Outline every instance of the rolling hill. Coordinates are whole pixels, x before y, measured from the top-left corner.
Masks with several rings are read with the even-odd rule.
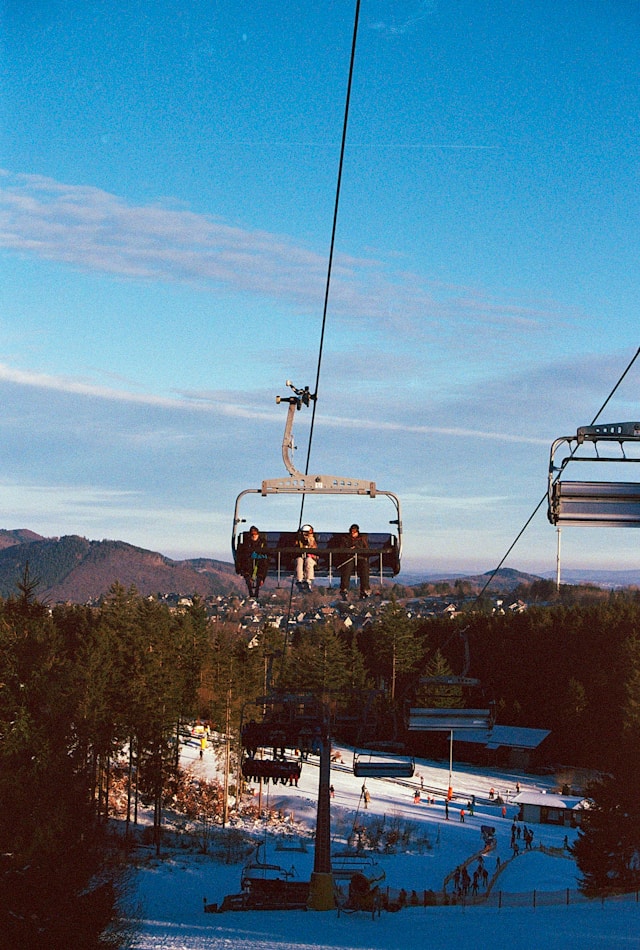
[[[126,587],[134,586],[142,596],[174,593],[187,596],[197,593],[204,597],[246,592],[244,581],[236,574],[233,563],[205,558],[173,560],[159,553],[140,548],[122,541],[112,540],[93,541],[77,535],[47,538],[27,529],[0,529],[0,597],[14,596],[27,564],[31,578],[38,581],[37,596],[51,604],[59,602],[83,603],[96,602],[117,582]],[[474,575],[454,574],[449,576],[414,572],[404,572],[396,579],[398,583],[417,588],[436,581],[446,581],[453,587],[457,581],[465,582],[468,593],[479,593],[491,576],[491,572]],[[573,572],[585,577],[575,577],[567,570],[566,583],[583,583],[587,580],[605,586],[622,586],[639,583],[639,572],[596,572]],[[528,584],[541,579],[538,575],[502,568],[491,581],[490,593],[511,592],[521,584]]]
[[[50,603],[62,602],[83,603],[99,600],[116,581],[126,587],[134,585],[141,595],[178,593],[185,595],[200,594],[204,597],[244,590],[244,582],[235,573],[233,564],[205,558],[175,561],[160,554],[119,541],[108,540],[94,541],[74,535],[57,538],[44,538],[25,529],[11,530],[1,529],[0,534],[0,596],[7,597],[16,593],[18,584],[28,564],[30,577],[38,582],[37,597]]]

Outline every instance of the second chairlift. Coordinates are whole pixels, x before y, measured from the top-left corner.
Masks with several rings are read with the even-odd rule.
[[[578,462],[603,463],[636,463],[640,461],[638,446],[640,442],[640,423],[635,422],[583,426],[577,429],[577,435],[557,438],[551,446],[548,482],[548,519],[554,526],[640,527],[640,483],[617,481],[573,481],[562,479],[565,469],[569,463]],[[594,455],[577,454],[577,450],[586,445],[592,446]],[[567,453],[556,463],[556,453],[563,450]],[[625,443],[635,449],[632,454],[625,453]],[[616,446],[617,450],[613,455],[611,449]]]

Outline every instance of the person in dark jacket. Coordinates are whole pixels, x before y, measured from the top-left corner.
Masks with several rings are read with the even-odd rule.
[[[238,572],[243,575],[247,584],[249,595],[257,598],[266,577],[268,568],[268,556],[266,542],[255,525],[251,525],[248,536],[244,538],[238,552]]]
[[[346,554],[340,566],[341,586],[340,592],[343,598],[347,598],[351,576],[355,571],[360,581],[360,598],[366,598],[370,595],[369,582],[369,560],[367,555],[358,556],[360,552],[368,551],[368,535],[360,533],[358,524],[351,524],[348,535],[345,535],[341,542],[342,547],[355,551],[356,556],[352,557]]]

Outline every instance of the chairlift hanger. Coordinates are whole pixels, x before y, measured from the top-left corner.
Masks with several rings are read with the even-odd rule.
[[[294,387],[290,380],[285,383],[296,395],[289,397],[276,396],[276,404],[285,402],[289,405],[282,446],[282,453],[284,464],[291,478],[284,477],[263,480],[261,489],[250,489],[243,493],[260,491],[262,495],[285,493],[304,494],[367,495],[374,498],[379,494],[389,497],[395,506],[398,517],[389,523],[400,525],[400,503],[394,493],[377,489],[375,481],[365,479],[333,475],[304,474],[297,470],[294,463],[292,453],[295,449],[293,438],[293,424],[296,411],[316,400],[317,396],[310,393],[307,386],[303,391]]]
[[[398,528],[395,534],[369,534],[369,555],[372,573],[379,571],[381,576],[395,576],[400,570],[402,535],[402,523],[399,497],[393,492],[379,489],[374,480],[335,475],[302,473],[296,468],[293,458],[293,425],[296,412],[310,405],[318,397],[307,388],[298,389],[288,380],[286,384],[294,392],[292,396],[276,396],[276,404],[287,403],[288,409],[282,445],[282,457],[289,476],[262,480],[260,488],[245,489],[237,497],[234,512],[232,539],[232,550],[237,569],[239,549],[246,535],[238,527],[247,521],[240,513],[241,502],[247,495],[258,494],[265,498],[272,495],[359,496],[374,498],[381,496],[390,500],[396,516],[388,522]],[[297,532],[289,527],[286,531],[261,531],[269,561],[269,574],[280,579],[281,575],[290,573],[292,559],[301,552]],[[345,554],[354,555],[340,548],[338,539],[346,532],[345,531],[317,532],[318,548],[313,550],[317,557],[316,576],[331,576],[338,571]]]
[[[551,445],[548,480],[548,519],[555,526],[640,527],[640,483],[612,481],[570,481],[561,478],[569,462],[611,463],[640,463],[640,454],[626,454],[625,443],[638,445],[640,441],[640,422],[623,423],[591,425],[578,428],[575,436],[567,436],[556,439]],[[577,455],[577,450],[586,443],[593,446],[595,455]],[[569,453],[556,465],[556,453],[565,446]],[[617,446],[615,455],[610,449],[613,445]]]

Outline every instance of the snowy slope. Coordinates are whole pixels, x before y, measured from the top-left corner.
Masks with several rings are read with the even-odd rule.
[[[241,864],[227,865],[205,855],[169,853],[158,859],[151,857],[137,873],[137,894],[143,918],[142,930],[135,945],[138,950],[198,950],[227,948],[261,950],[291,950],[295,948],[371,948],[404,950],[409,946],[482,950],[509,943],[513,949],[640,947],[640,904],[632,900],[603,904],[577,900],[576,866],[570,856],[550,856],[537,849],[540,844],[561,851],[565,834],[573,841],[576,831],[544,825],[534,825],[534,849],[514,857],[510,845],[515,805],[508,804],[506,819],[487,796],[491,787],[504,796],[514,796],[516,780],[523,790],[543,791],[550,786],[546,779],[454,767],[453,784],[455,798],[446,821],[444,801],[449,780],[448,767],[418,761],[414,779],[401,781],[366,779],[372,800],[364,811],[361,793],[362,780],[352,775],[350,750],[343,750],[343,765],[331,768],[335,797],[331,804],[334,850],[340,849],[356,824],[372,822],[409,831],[406,850],[375,854],[375,861],[385,875],[383,887],[440,891],[448,874],[482,848],[481,824],[495,826],[498,848],[484,859],[492,878],[500,856],[501,869],[492,886],[491,903],[477,906],[411,907],[373,919],[364,914],[339,915],[337,911],[248,912],[203,914],[203,899],[220,904],[225,895],[239,892]],[[266,786],[262,806],[287,817],[285,824],[244,823],[265,844],[268,860],[296,870],[299,879],[307,879],[313,863],[312,841],[307,854],[277,851],[277,828],[310,835],[314,825],[318,775],[317,758],[304,765],[299,787]],[[195,747],[186,746],[183,763],[196,774],[211,776],[218,767],[211,748],[201,763]],[[459,810],[475,794],[475,813],[460,823]],[[413,790],[424,787],[420,804],[413,803]],[[435,804],[426,804],[427,797],[435,797]]]

